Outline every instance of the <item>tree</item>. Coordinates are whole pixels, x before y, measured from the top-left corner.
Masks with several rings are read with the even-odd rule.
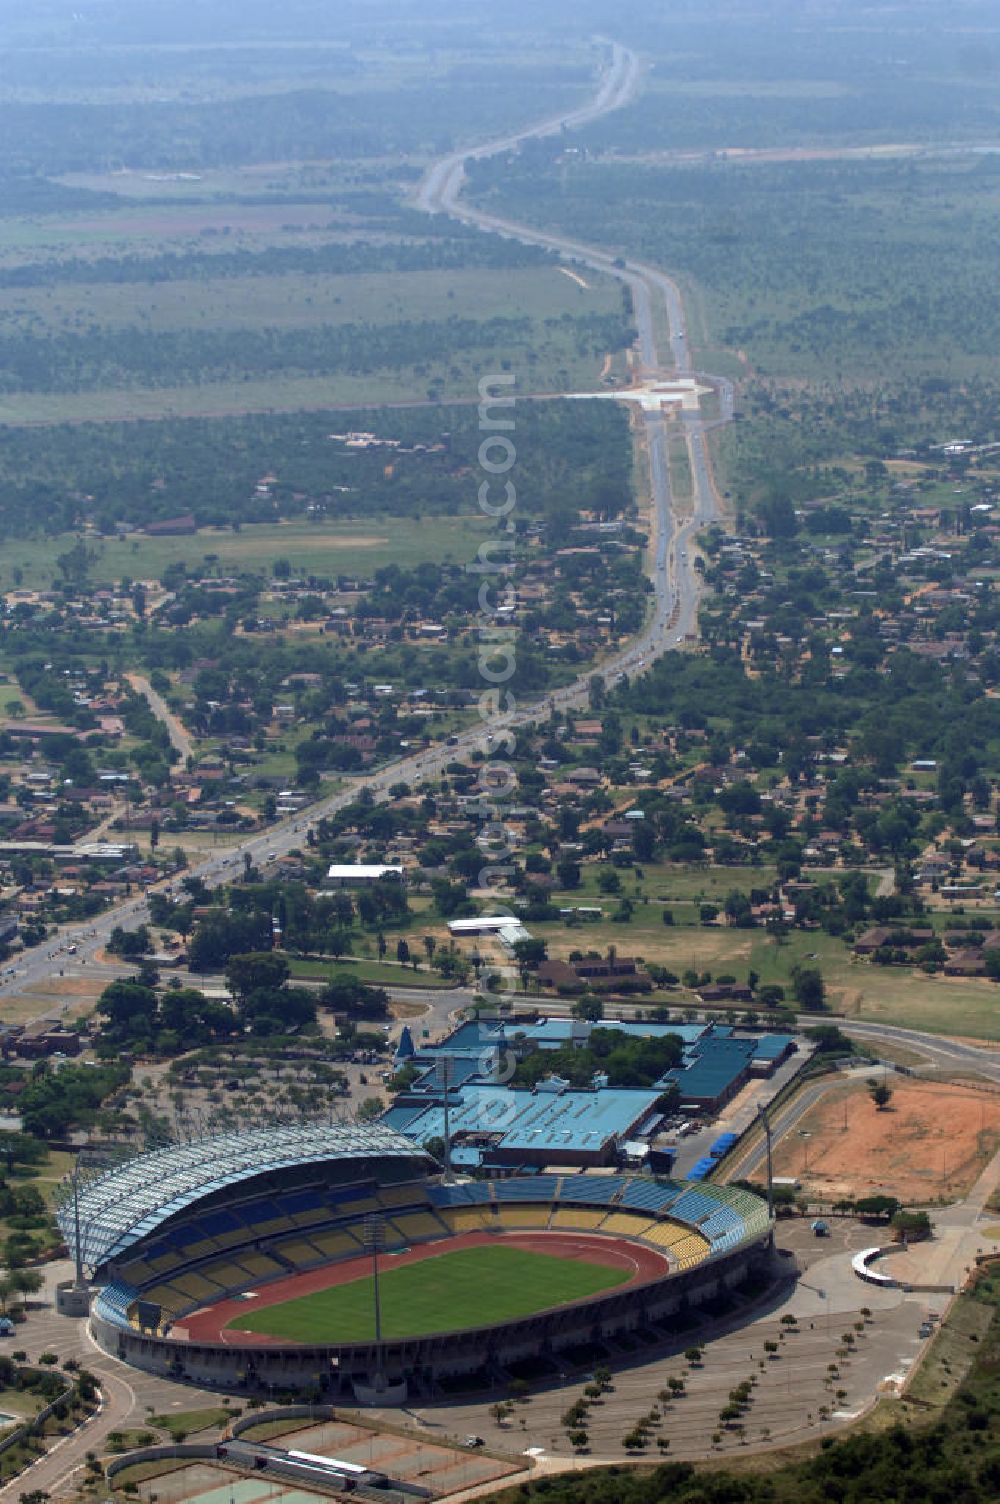
[[[855,1204],[855,1212],[862,1218],[873,1217],[883,1219],[890,1219],[900,1208],[900,1204],[897,1198],[882,1193],[878,1193],[871,1196],[858,1199]]]
[[[822,1011],[825,1006],[825,985],[819,969],[797,966],[792,969],[792,978],[795,1000],[803,1010],[811,1012]]]
[[[410,961],[410,949],[406,940],[401,938],[397,941],[396,952],[397,961],[404,966]]]
[[[9,1279],[14,1291],[22,1296],[22,1304],[26,1304],[26,1299],[28,1295],[37,1293],[42,1289],[44,1281],[42,1275],[38,1270],[25,1268],[12,1270]]]
[[[244,1004],[255,991],[280,989],[290,976],[290,964],[285,956],[269,951],[257,951],[230,957],[224,970],[229,989],[239,1003]]]
[[[518,963],[529,969],[535,969],[545,961],[547,956],[547,947],[544,939],[531,938],[516,941],[513,948],[513,953]]]
[[[599,1022],[603,1017],[603,1005],[599,998],[593,997],[585,997],[574,1003],[571,1010],[572,1016],[577,1019],[589,1022]]]
[[[982,952],[986,975],[992,980],[1000,982],[1000,947],[985,948]]]
[[[431,935],[425,935],[423,938],[423,944],[427,955],[428,965],[432,964],[435,951],[437,947],[437,941],[435,937]]]
[[[349,1018],[380,1019],[388,1017],[390,1000],[389,993],[383,988],[368,984],[354,977],[347,976],[343,977],[337,976],[331,980],[318,996],[319,1006]]]
[[[891,1088],[883,1081],[873,1078],[868,1084],[871,1097],[877,1109],[881,1111],[888,1106],[893,1094]]]

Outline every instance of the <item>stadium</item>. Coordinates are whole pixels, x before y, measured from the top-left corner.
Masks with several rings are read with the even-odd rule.
[[[647,1332],[769,1267],[772,1228],[764,1201],[738,1188],[605,1173],[535,1174],[452,1184],[413,1142],[385,1125],[301,1125],[218,1135],[142,1155],[78,1187],[59,1208],[59,1222],[78,1267],[97,1291],[91,1305],[91,1332],[104,1351],[140,1369],[214,1388],[335,1398],[435,1393],[497,1378],[508,1364]]]

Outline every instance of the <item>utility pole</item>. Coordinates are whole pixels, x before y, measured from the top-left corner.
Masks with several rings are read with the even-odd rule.
[[[372,1260],[373,1300],[376,1357],[375,1390],[382,1390],[387,1386],[383,1369],[382,1333],[379,1276],[379,1251],[384,1245],[385,1226],[382,1216],[376,1213],[366,1215],[364,1223],[363,1233],[365,1245],[370,1249]]]

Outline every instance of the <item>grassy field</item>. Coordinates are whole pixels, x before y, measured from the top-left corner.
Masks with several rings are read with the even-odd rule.
[[[627,1271],[497,1245],[462,1249],[398,1268],[384,1267],[380,1279],[383,1333],[391,1339],[512,1319],[595,1294],[626,1281]],[[227,1329],[251,1331],[298,1341],[365,1341],[374,1337],[372,1280],[366,1278],[267,1308],[232,1321]]]
[[[90,572],[93,584],[110,583],[126,576],[135,579],[158,579],[169,565],[181,560],[191,570],[218,567],[223,574],[256,569],[269,575],[275,558],[288,558],[293,574],[333,575],[359,570],[366,574],[389,564],[413,565],[425,559],[437,561],[474,559],[481,540],[493,531],[489,520],[477,513],[466,516],[424,517],[417,519],[382,517],[373,525],[358,521],[350,523],[295,522],[246,526],[241,532],[207,528],[187,537],[148,538],[138,535],[122,539],[92,539],[87,547],[98,556]],[[9,589],[19,568],[24,588],[47,588],[52,581],[54,556],[72,545],[72,535],[42,541],[7,539],[0,564],[0,585]]]
[[[524,317],[540,320],[563,315],[615,313],[620,307],[620,295],[612,279],[589,273],[585,289],[553,267],[508,269],[501,274],[483,269],[347,275],[291,275],[209,278],[142,283],[73,283],[30,289],[0,289],[0,334],[29,322],[37,333],[78,331],[81,321],[109,328],[140,328],[148,333],[193,326],[223,330],[269,327],[281,329],[345,323],[383,324],[412,319]]]
[[[291,976],[295,980],[341,981],[351,979],[382,986],[423,988],[432,990],[445,988],[448,984],[440,975],[423,965],[416,971],[400,964],[361,958],[345,958],[340,960],[291,958]]]
[[[780,940],[761,928],[739,929],[727,926],[722,918],[705,926],[698,921],[701,903],[721,906],[728,891],[770,886],[774,879],[773,870],[646,864],[641,883],[632,871],[622,870],[620,895],[602,895],[597,886],[598,867],[584,866],[580,888],[553,893],[553,902],[560,906],[597,905],[603,909],[602,919],[569,928],[563,921],[530,923],[531,933],[546,941],[550,957],[565,959],[571,951],[617,951],[668,968],[680,977],[687,971],[735,976],[741,982],[754,970],[761,984],[779,984],[792,996],[792,971],[797,965],[818,967],[826,982],[830,1009],[852,1018],[971,1038],[995,1039],[1000,1025],[1000,990],[988,980],[935,977],[911,968],[877,966],[854,957],[849,944],[822,931],[792,931]],[[636,907],[628,924],[612,919],[622,897],[629,897]],[[946,928],[946,915],[934,916],[935,928]],[[688,996],[678,991],[665,997],[682,1003]],[[673,925],[663,924],[664,909],[672,913]],[[996,923],[1000,910],[983,910]]]
[[[128,350],[143,350],[142,339],[194,335],[204,353],[204,336],[267,332],[272,341],[318,327],[350,325],[358,349],[369,343],[365,332],[380,327],[385,338],[398,325],[399,359],[388,353],[378,365],[342,356],[320,375],[296,369],[295,358],[239,369],[198,365],[205,356],[191,355],[191,369],[150,375],[141,352],[136,366],[130,354],[121,370],[98,368],[71,391],[47,390],[44,377],[2,397],[0,416],[5,423],[30,424],[284,411],[448,397],[474,395],[479,374],[497,360],[497,344],[530,389],[544,392],[585,389],[597,381],[603,357],[577,319],[615,315],[621,298],[611,279],[595,276],[582,286],[552,267],[307,276],[303,274],[166,280],[159,283],[69,282],[29,289],[0,289],[0,337],[69,338],[71,349],[91,331],[101,336],[129,334]],[[415,325],[473,325],[458,349],[435,356],[433,330],[417,356],[410,330]],[[499,337],[493,319],[509,320]],[[483,326],[482,342],[476,342],[474,326]]]

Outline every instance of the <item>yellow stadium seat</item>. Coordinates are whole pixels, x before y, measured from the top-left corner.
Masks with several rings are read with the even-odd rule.
[[[201,1273],[224,1290],[237,1289],[246,1283],[248,1278],[248,1271],[240,1264],[230,1259],[222,1259],[202,1268]]]
[[[374,1197],[369,1197],[362,1200],[342,1203],[338,1206],[337,1211],[338,1216],[346,1220],[363,1216],[369,1213],[376,1213],[383,1210],[381,1203]]]
[[[378,1193],[378,1199],[385,1208],[404,1207],[419,1207],[427,1205],[427,1193],[420,1185],[401,1185],[385,1188],[381,1188]]]
[[[220,1287],[210,1280],[205,1278],[198,1272],[191,1272],[175,1276],[171,1283],[174,1288],[190,1299],[203,1300],[216,1298],[221,1292]]]
[[[644,1216],[625,1212],[614,1212],[609,1214],[601,1225],[601,1232],[641,1238],[653,1224],[650,1218]]]
[[[395,1216],[393,1220],[395,1226],[406,1240],[436,1238],[443,1236],[446,1230],[434,1215],[429,1212],[413,1212]]]
[[[363,1245],[352,1234],[345,1230],[333,1232],[320,1233],[312,1235],[310,1240],[328,1260],[345,1256],[356,1255],[363,1251]]]
[[[268,1277],[273,1274],[284,1272],[281,1265],[267,1255],[259,1253],[241,1254],[240,1261],[252,1276],[256,1278]]]
[[[292,1263],[297,1267],[306,1267],[320,1261],[321,1255],[315,1246],[302,1238],[286,1241],[274,1246],[274,1252]]]
[[[547,1227],[551,1209],[549,1205],[507,1203],[500,1205],[497,1221],[504,1229],[533,1228],[543,1228]]]
[[[271,1236],[276,1233],[296,1230],[295,1224],[290,1217],[284,1216],[269,1218],[253,1225],[247,1235],[252,1239],[258,1239]]]
[[[491,1213],[485,1213],[478,1207],[467,1206],[445,1209],[440,1214],[443,1222],[456,1235],[472,1231],[484,1231],[494,1224],[495,1220]]]
[[[604,1220],[608,1212],[603,1209],[578,1208],[566,1206],[558,1206],[554,1212],[550,1221],[549,1228],[580,1231],[589,1231],[597,1229]]]
[[[183,1255],[186,1261],[194,1260],[220,1251],[219,1246],[214,1239],[201,1239],[186,1246],[183,1251]]]

